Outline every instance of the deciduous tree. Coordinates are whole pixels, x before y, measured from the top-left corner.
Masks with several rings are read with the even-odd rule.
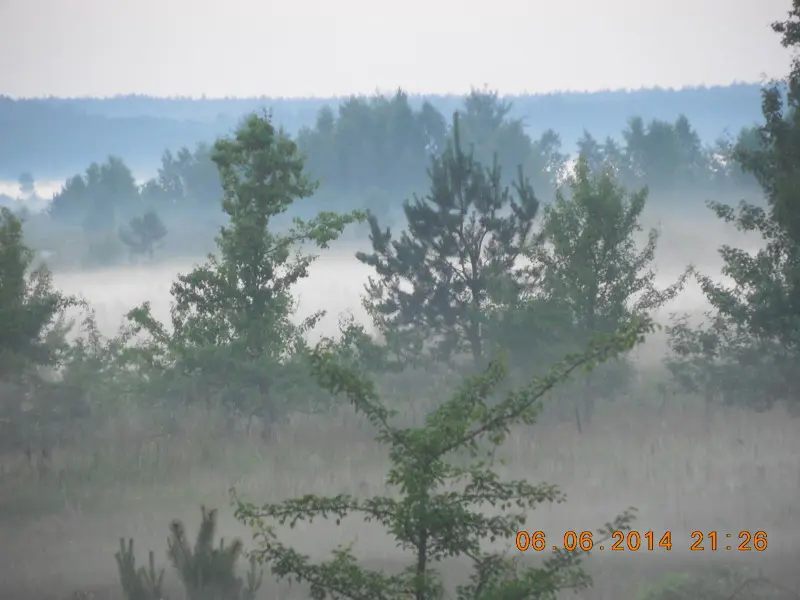
[[[567,190],[558,190],[554,203],[544,208],[543,227],[546,243],[532,248],[531,258],[542,267],[542,283],[544,294],[554,303],[564,306],[571,316],[574,330],[565,332],[579,348],[596,334],[613,332],[637,315],[649,314],[673,298],[681,291],[690,272],[688,268],[676,282],[661,290],[655,284],[656,274],[652,266],[658,238],[657,230],[651,230],[643,248],[638,247],[636,236],[642,230],[640,219],[647,199],[647,188],[629,195],[619,184],[609,168],[604,167],[598,172],[592,172],[586,157],[581,157],[567,183]],[[588,378],[583,404],[583,417],[575,410],[578,426],[591,420],[596,395],[608,395],[623,389],[628,371],[623,356],[615,363],[613,373],[606,368],[596,375],[606,376],[604,382],[596,378],[590,383]]]
[[[54,288],[49,270],[43,265],[34,268],[34,252],[23,243],[23,222],[8,209],[0,206],[0,451],[14,449],[31,448],[33,435],[41,435],[54,420],[82,409],[80,398],[67,395],[64,385],[57,390],[42,377],[42,368],[58,367],[68,355],[69,349],[65,339],[69,326],[66,310],[83,305],[78,299],[61,293]]]
[[[356,410],[364,415],[377,430],[377,441],[388,447],[391,464],[385,481],[397,494],[364,498],[344,494],[322,497],[311,494],[259,507],[233,494],[237,519],[253,528],[260,546],[252,554],[270,566],[274,575],[309,585],[312,598],[348,598],[368,600],[442,599],[448,586],[459,600],[488,600],[522,598],[553,600],[561,590],[587,587],[592,581],[580,567],[584,551],[553,551],[537,566],[524,565],[512,541],[519,530],[525,528],[528,512],[543,503],[562,502],[567,498],[555,485],[521,480],[503,481],[494,468],[493,457],[514,424],[533,424],[541,398],[575,371],[627,351],[652,329],[648,318],[634,319],[613,335],[594,340],[587,349],[556,364],[548,373],[497,399],[499,386],[507,373],[502,362],[493,361],[484,372],[467,378],[452,396],[427,415],[423,426],[405,427],[392,423],[395,413],[380,401],[374,383],[339,364],[331,341],[320,343],[313,355],[314,372],[320,384],[333,393],[345,393]],[[298,522],[329,518],[339,522],[352,515],[383,526],[399,547],[412,553],[408,567],[395,575],[361,566],[350,547],[337,549],[330,560],[317,563],[279,540],[272,524],[295,526]],[[445,559],[464,556],[472,566],[470,581],[456,587],[445,581],[437,567]],[[628,510],[596,533],[595,543],[610,536],[613,530],[627,530],[633,514]],[[499,542],[509,544],[502,552],[488,545]],[[467,464],[454,458],[459,453],[468,457]]]
[[[250,115],[231,138],[217,140],[212,157],[218,168],[224,194],[221,207],[229,219],[217,238],[219,256],[212,255],[204,265],[178,277],[172,287],[171,332],[153,318],[148,303],[128,313],[136,333],[142,329],[151,334],[141,356],[149,366],[165,374],[178,373],[185,382],[188,375],[192,390],[197,390],[197,382],[201,380],[205,398],[225,404],[244,415],[258,415],[270,424],[279,412],[278,399],[305,399],[302,390],[291,396],[303,379],[303,365],[295,359],[305,346],[304,335],[324,313],[315,313],[297,325],[292,322],[293,309],[292,286],[307,275],[315,256],[301,252],[302,244],[313,243],[324,248],[360,215],[322,214],[306,223],[298,219],[288,233],[279,235],[271,231],[270,219],[285,212],[295,202],[309,198],[317,186],[304,174],[304,161],[292,139],[273,127],[269,116]]]
[[[762,106],[764,122],[757,131],[758,139],[737,146],[735,156],[746,172],[754,174],[768,202],[765,207],[741,201],[737,209],[719,202],[708,203],[718,216],[741,231],[754,232],[762,238],[763,247],[755,252],[724,245],[719,251],[724,263],[722,274],[733,281],[730,285],[706,275],[699,276],[699,282],[712,307],[708,323],[695,332],[680,321],[671,329],[674,354],[668,362],[684,387],[704,391],[708,403],[720,396],[727,402],[765,408],[784,401],[794,410],[798,409],[800,349],[800,195],[800,110],[800,62],[796,52],[800,48],[800,0],[794,0],[787,21],[773,23],[773,30],[780,34],[783,46],[796,51],[789,76],[764,88]],[[705,367],[699,374],[695,367],[700,356]]]

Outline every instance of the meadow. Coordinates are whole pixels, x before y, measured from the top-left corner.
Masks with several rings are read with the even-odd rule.
[[[717,408],[709,422],[699,398],[660,393],[658,384],[668,378],[661,364],[665,349],[663,334],[657,334],[637,350],[639,378],[631,392],[599,406],[593,426],[579,434],[568,410],[555,396],[547,399],[540,421],[532,427],[515,428],[505,447],[501,475],[558,484],[568,494],[568,503],[532,512],[527,527],[559,540],[567,530],[594,530],[631,505],[638,509],[634,530],[673,533],[672,551],[596,552],[587,563],[597,582],[580,597],[599,599],[689,598],[680,578],[697,573],[698,580],[712,583],[695,597],[729,598],[743,579],[760,575],[788,589],[800,589],[798,571],[800,516],[796,501],[800,488],[800,423],[777,410],[761,414],[739,409]],[[346,406],[319,415],[294,414],[268,442],[243,430],[231,434],[213,412],[185,409],[174,432],[153,437],[147,421],[155,416],[124,410],[69,444],[56,447],[45,465],[21,456],[4,457],[0,474],[1,597],[63,599],[78,591],[92,598],[121,598],[113,557],[121,537],[134,537],[139,556],[151,548],[163,564],[168,522],[179,517],[194,531],[200,504],[221,509],[221,535],[249,540],[251,533],[233,520],[227,492],[232,485],[246,498],[258,502],[314,493],[383,494],[386,457],[374,441],[372,428]],[[55,286],[86,298],[96,311],[102,333],[113,335],[129,307],[151,300],[156,318],[168,318],[169,287],[176,273],[191,269],[191,260],[102,270],[56,271]],[[354,247],[348,241],[323,254],[296,291],[299,317],[320,309],[329,311],[317,334],[333,334],[339,315],[349,312],[362,322],[366,317],[359,300],[369,270],[353,258]],[[749,241],[712,218],[684,220],[651,213],[646,222],[661,229],[657,276],[666,286],[690,262],[702,272],[718,273],[720,263],[715,250],[722,242],[746,246]],[[340,543],[356,542],[355,551],[369,564],[390,570],[402,567],[404,556],[381,531],[354,520],[337,527],[323,522],[281,533],[299,548],[318,558]],[[767,531],[770,545],[765,552],[689,551],[691,531]],[[420,382],[407,377],[394,387],[401,391],[391,401],[404,421],[415,422],[438,400]],[[692,311],[699,319],[704,303],[697,287],[692,285],[657,317],[665,323],[670,312]],[[289,588],[268,578],[261,591],[263,598],[306,598],[303,588]],[[766,584],[747,597],[789,597],[787,592]],[[463,564],[455,562],[445,568],[449,582],[456,583],[466,575]],[[169,597],[182,598],[177,584]]]

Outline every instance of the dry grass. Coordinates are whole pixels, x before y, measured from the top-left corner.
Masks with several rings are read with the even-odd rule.
[[[729,552],[726,558],[753,565],[796,554],[795,532],[800,524],[795,504],[800,486],[800,422],[777,412],[759,415],[731,410],[719,411],[708,428],[699,410],[676,402],[659,417],[651,410],[613,404],[603,408],[589,432],[579,435],[571,422],[552,422],[514,431],[505,449],[503,475],[558,483],[570,498],[564,506],[545,506],[531,515],[527,528],[544,530],[552,539],[560,539],[565,530],[594,529],[631,504],[639,508],[636,530],[672,531],[675,545],[669,556],[598,553],[594,566],[601,574],[635,561],[644,565],[680,565],[726,557],[688,551],[691,530],[731,532],[763,530],[769,534],[769,550],[761,555]],[[38,589],[97,585],[114,581],[112,554],[119,536],[134,536],[138,549],[164,550],[165,526],[172,517],[183,517],[193,528],[199,503],[227,508],[227,489],[234,484],[247,499],[275,500],[301,494],[348,492],[361,495],[383,493],[384,453],[373,445],[368,427],[345,410],[338,417],[298,416],[267,445],[253,440],[198,436],[163,439],[158,459],[149,446],[130,441],[104,447],[104,462],[93,466],[93,457],[79,448],[65,449],[54,456],[54,474],[42,479],[22,478],[2,487],[2,502],[53,495],[65,502],[61,510],[2,524],[3,537],[14,542],[2,544],[8,583]],[[357,540],[356,551],[369,560],[398,566],[403,557],[379,530],[346,520],[341,527],[317,523],[285,533],[289,541],[318,557],[337,544]],[[227,515],[222,524],[224,536],[249,535]],[[214,444],[214,458],[204,465],[200,457],[206,444]],[[609,581],[620,586],[619,573]],[[162,475],[147,483],[156,470]]]

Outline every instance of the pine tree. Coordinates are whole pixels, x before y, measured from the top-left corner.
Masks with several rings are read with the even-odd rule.
[[[520,287],[524,285],[526,270],[517,262],[534,238],[533,227],[540,203],[520,167],[517,182],[510,188],[502,183],[502,172],[496,161],[491,168],[484,167],[461,147],[458,114],[453,119],[452,138],[443,153],[433,159],[429,170],[430,192],[424,197],[415,196],[403,204],[408,228],[394,241],[390,229],[382,230],[375,215],[370,216],[372,253],[357,252],[357,259],[375,269],[377,277],[369,279],[364,304],[390,345],[408,358],[447,361],[465,352],[470,355],[475,366],[482,366],[486,357],[485,313],[492,300],[493,291],[502,284]]]
[[[170,534],[168,540],[168,555],[185,588],[187,600],[252,600],[261,584],[261,574],[256,572],[255,562],[251,561],[246,584],[236,573],[236,566],[244,551],[243,543],[238,538],[226,545],[222,538],[216,547],[214,541],[217,519],[217,511],[201,507],[202,519],[194,545],[187,539],[184,526],[180,521],[173,521],[170,526]]]
[[[155,564],[154,553],[150,550],[148,568],[141,567],[137,569],[133,547],[133,540],[129,539],[126,547],[124,538],[120,538],[120,550],[114,555],[117,565],[118,573],[125,600],[166,600],[163,590],[164,569],[156,570]]]

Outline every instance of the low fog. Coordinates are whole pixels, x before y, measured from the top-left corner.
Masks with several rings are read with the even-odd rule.
[[[99,327],[104,335],[114,335],[123,324],[125,314],[133,307],[149,300],[153,308],[153,314],[161,321],[168,324],[171,304],[170,288],[177,275],[188,272],[206,257],[165,260],[157,265],[141,265],[85,270],[54,271],[54,284],[67,293],[85,297],[96,314]],[[340,318],[351,315],[368,329],[373,327],[361,301],[365,285],[373,270],[355,259],[355,252],[369,249],[369,240],[336,241],[330,250],[317,252],[320,258],[311,266],[309,276],[298,283],[292,293],[297,304],[293,320],[298,323],[317,311],[326,311],[325,315],[308,337],[314,342],[323,336],[337,336]],[[694,265],[700,273],[712,275],[718,281],[729,281],[719,273],[722,263],[717,248],[724,244],[755,250],[761,245],[757,237],[741,233],[719,222],[710,212],[706,215],[683,219],[650,213],[642,222],[645,233],[651,229],[658,231],[661,238],[654,267],[657,287],[666,287],[678,278],[687,265]],[[699,320],[709,304],[695,281],[690,281],[679,296],[659,309],[656,315],[665,324],[672,313],[691,313]],[[638,235],[640,245],[645,242],[646,235]]]

